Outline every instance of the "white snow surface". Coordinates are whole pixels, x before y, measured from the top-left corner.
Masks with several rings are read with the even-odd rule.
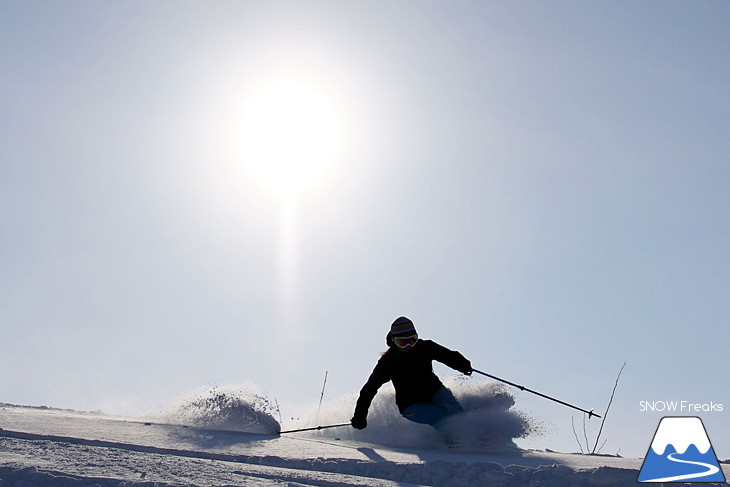
[[[511,396],[496,386],[487,388],[455,391],[468,412],[451,426],[451,433],[463,436],[464,440],[450,447],[431,427],[414,424],[399,417],[387,392],[380,394],[372,406],[367,430],[356,431],[349,427],[278,435],[279,426],[267,401],[260,396],[217,391],[196,397],[155,417],[135,418],[48,408],[0,404],[0,487],[183,486],[385,486],[564,486],[634,485],[641,463],[639,459],[519,450],[511,439],[529,434],[534,429],[528,420],[512,410]],[[317,413],[318,424],[348,422],[353,402],[352,397]],[[306,426],[302,424],[285,424],[285,430]],[[312,418],[299,418],[303,424]]]

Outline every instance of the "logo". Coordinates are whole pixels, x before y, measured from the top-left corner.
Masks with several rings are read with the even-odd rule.
[[[725,479],[703,424],[699,417],[663,417],[659,424],[645,458],[637,480],[641,482],[714,482],[723,483]]]

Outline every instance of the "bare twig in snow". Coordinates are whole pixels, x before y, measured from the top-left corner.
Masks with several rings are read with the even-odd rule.
[[[620,370],[616,379],[610,399],[607,407],[602,419],[598,434],[593,449],[591,453],[595,454],[599,439],[601,435],[603,428],[605,422],[614,397],[617,386],[621,375],[623,370],[626,365],[626,362],[624,362]]]
[[[584,451],[581,443],[578,437],[575,427],[574,423],[574,419],[571,415],[571,423],[573,432],[576,440],[579,446],[582,455],[584,452]]]

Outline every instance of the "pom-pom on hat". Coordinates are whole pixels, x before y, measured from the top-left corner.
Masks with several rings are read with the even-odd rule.
[[[412,335],[416,333],[416,331],[413,322],[409,319],[405,317],[400,317],[395,320],[391,326],[391,335],[395,336]]]

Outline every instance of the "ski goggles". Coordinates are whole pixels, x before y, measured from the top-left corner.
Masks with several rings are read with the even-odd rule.
[[[414,333],[414,334],[406,336],[393,336],[393,341],[396,346],[401,349],[415,346],[418,340],[418,335]]]

